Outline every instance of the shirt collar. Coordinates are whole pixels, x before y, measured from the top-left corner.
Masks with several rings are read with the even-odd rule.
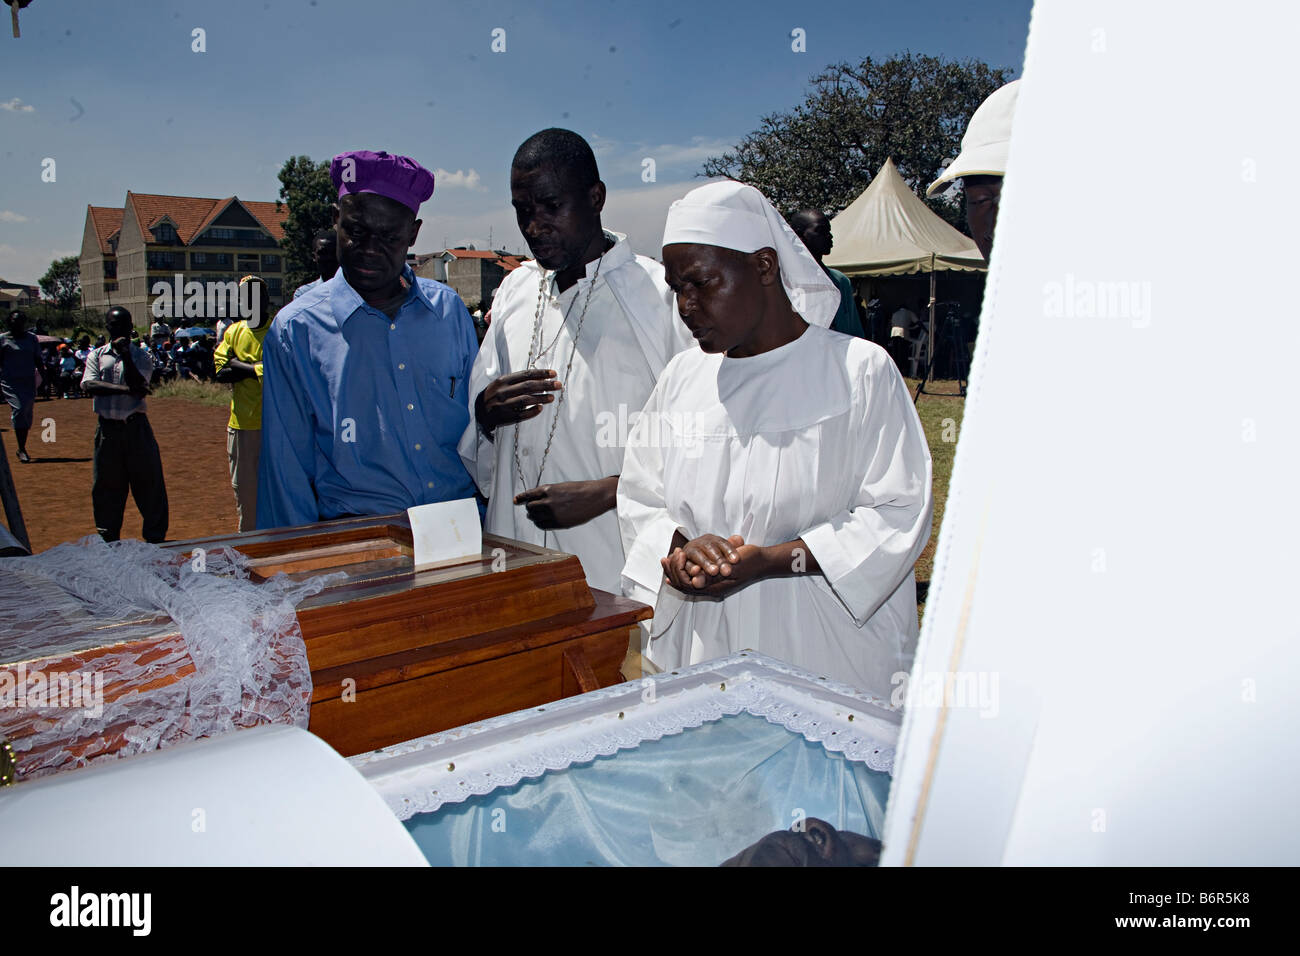
[[[614,240],[614,245],[599,258],[586,264],[585,276],[579,279],[573,288],[583,287],[590,283],[599,265],[600,275],[606,276],[619,267],[635,260],[635,256],[625,235],[604,229],[604,234],[610,239]],[[559,295],[556,286],[556,274],[551,273],[548,283],[548,294],[554,297]]]
[[[344,324],[366,305],[363,298],[347,283],[342,267],[325,284],[329,290],[331,310],[336,330],[341,331]],[[404,264],[401,276],[414,290],[414,296],[431,312],[437,312],[417,278],[409,264]]]

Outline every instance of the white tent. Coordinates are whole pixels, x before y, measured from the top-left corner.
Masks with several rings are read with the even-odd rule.
[[[863,193],[831,221],[834,248],[823,263],[851,277],[907,274],[947,270],[974,271],[986,269],[986,265],[973,240],[959,232],[932,211],[905,183],[892,160],[888,159]]]
[[[907,185],[889,157],[864,192],[831,221],[834,248],[823,263],[851,277],[901,275],[928,272],[930,276],[926,350],[927,380],[932,369],[935,334],[936,271],[983,271],[987,265],[972,239],[962,234],[933,212]],[[924,378],[916,396],[924,387]]]

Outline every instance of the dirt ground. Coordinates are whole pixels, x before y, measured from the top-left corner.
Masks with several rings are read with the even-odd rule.
[[[16,459],[16,443],[10,424],[8,406],[0,406],[0,430],[34,552],[96,532],[91,501],[93,439],[97,421],[90,399],[64,400],[37,400],[27,448],[33,462],[24,465]],[[160,448],[169,502],[169,541],[237,531],[237,520],[226,449],[226,426],[230,411],[173,398],[148,398],[146,411]],[[127,499],[122,537],[140,537],[142,521],[133,500]]]

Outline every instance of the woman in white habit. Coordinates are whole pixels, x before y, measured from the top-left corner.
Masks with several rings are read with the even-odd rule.
[[[918,629],[913,565],[927,542],[932,518],[931,461],[926,439],[904,382],[886,352],[871,342],[830,331],[840,292],[758,189],[724,181],[697,188],[669,208],[662,257],[680,316],[700,346],[680,353],[667,365],[630,435],[617,493],[617,510],[627,560],[621,576],[624,594],[655,606],[646,657],[661,670],[679,667],[750,648],[885,698],[912,661]]]

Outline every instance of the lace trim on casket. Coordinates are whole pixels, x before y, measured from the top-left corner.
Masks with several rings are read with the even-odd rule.
[[[351,758],[401,820],[565,768],[744,712],[777,724],[875,771],[892,772],[898,728],[898,715],[887,702],[750,651],[720,660],[607,688],[566,700],[409,741]]]

